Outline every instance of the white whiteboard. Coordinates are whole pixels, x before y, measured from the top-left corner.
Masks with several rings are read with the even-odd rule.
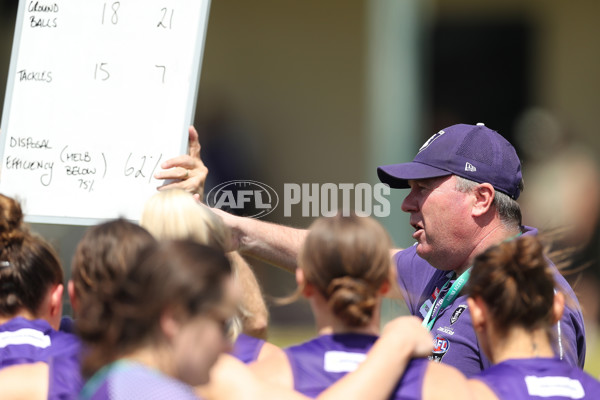
[[[152,178],[162,162],[187,151],[188,128],[193,119],[210,4],[210,0],[126,0],[118,1],[82,0],[28,1],[20,0],[2,120],[0,143],[0,192],[21,200],[27,220],[33,222],[86,225],[121,216],[138,221],[144,203],[162,182]]]

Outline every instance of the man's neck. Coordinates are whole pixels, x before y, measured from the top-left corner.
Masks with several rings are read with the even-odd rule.
[[[467,260],[458,268],[454,269],[457,276],[462,275],[472,265],[474,257],[484,252],[489,248],[511,238],[516,236],[521,233],[519,229],[510,229],[500,222],[498,223],[486,231],[483,232],[473,248],[473,249]]]

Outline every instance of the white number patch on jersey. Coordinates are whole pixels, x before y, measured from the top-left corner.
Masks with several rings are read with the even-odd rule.
[[[525,380],[528,390],[529,395],[542,397],[561,396],[573,399],[580,399],[585,396],[585,392],[581,384],[578,380],[567,378],[569,377],[555,376],[538,377],[534,376],[526,376]]]
[[[329,351],[325,353],[324,362],[324,370],[328,372],[349,372],[353,371],[357,368],[359,364],[365,360],[366,354],[361,353],[357,353],[338,351]]]

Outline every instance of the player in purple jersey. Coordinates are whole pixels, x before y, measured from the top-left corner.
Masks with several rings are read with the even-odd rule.
[[[424,323],[436,337],[436,347],[432,359],[452,365],[468,375],[472,375],[489,366],[489,362],[481,352],[473,331],[464,296],[460,289],[468,279],[468,270],[474,257],[493,245],[521,234],[535,234],[536,230],[521,226],[521,213],[517,200],[522,187],[521,165],[514,147],[499,134],[481,124],[473,125],[459,124],[446,128],[432,136],[421,148],[412,162],[378,167],[379,179],[393,188],[411,188],[402,205],[402,210],[410,214],[410,222],[415,230],[413,236],[418,243],[402,251],[393,250],[398,273],[398,280],[411,313],[424,319]],[[216,210],[231,229],[234,243],[241,253],[262,259],[292,271],[296,268],[296,259],[306,235],[306,231],[236,216]],[[578,302],[565,280],[556,275],[557,284],[569,298],[563,318],[556,327],[557,338],[554,344],[558,355],[573,365],[583,366],[585,358],[585,335],[582,316]]]
[[[467,302],[473,325],[483,352],[494,365],[471,379],[470,384],[477,398],[521,400],[530,399],[586,399],[597,398],[600,394],[600,382],[579,369],[568,364],[558,358],[553,347],[555,333],[552,328],[561,317],[566,299],[561,291],[555,290],[554,271],[550,269],[541,244],[537,238],[532,236],[524,236],[518,239],[492,247],[475,259],[469,282],[466,290],[469,296]]]
[[[73,335],[58,330],[62,314],[63,272],[59,260],[53,248],[40,237],[30,232],[23,223],[23,215],[19,203],[8,197],[0,195],[0,369],[21,364],[39,363],[46,372],[31,378],[30,384],[45,388],[38,392],[45,398],[74,398],[83,384],[79,371],[79,340]]]
[[[258,362],[251,367],[261,378],[273,383],[294,389],[313,398],[360,364],[378,336],[380,321],[379,315],[382,296],[389,290],[394,271],[389,259],[389,248],[391,243],[384,229],[374,219],[339,215],[332,218],[320,218],[312,225],[299,257],[299,267],[297,271],[298,290],[294,298],[301,293],[308,298],[316,320],[319,336],[307,342],[284,349],[285,355],[277,355]],[[455,369],[422,359],[415,359],[408,366],[392,397],[399,399],[430,399],[443,397],[462,399],[467,396],[467,387],[465,378]]]
[[[208,379],[209,370],[221,352],[228,347],[226,322],[235,311],[237,303],[236,288],[231,279],[231,266],[222,252],[189,240],[162,243],[144,250],[139,259],[125,274],[125,279],[115,283],[110,296],[99,298],[97,302],[84,302],[77,323],[78,330],[88,346],[83,370],[93,375],[82,390],[81,399],[110,399],[133,398],[158,399],[169,398],[193,399],[197,398],[190,386],[205,383]],[[424,344],[414,342],[414,331],[405,338],[407,342],[402,344],[394,339],[402,333],[393,330],[374,345],[375,359],[370,356],[369,365],[339,389],[322,398],[364,398],[367,392],[375,391],[374,399],[385,399],[403,366],[402,361],[389,361],[387,351],[391,350],[409,356],[413,348],[424,348]],[[267,388],[252,379],[251,374],[243,365],[237,365],[236,374],[228,376],[228,386],[212,398],[221,399],[238,398],[242,391],[250,398],[268,398],[289,399],[304,398],[290,391],[282,391],[275,387]],[[369,387],[367,382],[374,382],[384,387],[374,389]],[[393,372],[386,371],[391,365]],[[239,381],[246,385],[240,388]]]
[[[169,398],[169,394],[183,398],[195,398],[191,386],[208,382],[208,369],[229,345],[226,339],[226,322],[232,315],[237,298],[231,280],[231,265],[222,252],[189,240],[162,243],[143,250],[138,260],[125,272],[124,279],[114,283],[110,295],[82,303],[79,317],[76,321],[79,334],[88,347],[83,364],[84,373],[91,377],[82,393],[83,398],[102,399],[138,398],[142,394],[148,398]],[[122,375],[131,376],[130,380],[121,380]]]

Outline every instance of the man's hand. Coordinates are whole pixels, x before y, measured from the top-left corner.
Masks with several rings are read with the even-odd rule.
[[[198,134],[194,127],[190,125],[189,132],[189,147],[188,154],[175,157],[165,161],[161,165],[162,171],[155,173],[154,178],[161,180],[167,180],[169,181],[156,189],[162,190],[178,188],[183,189],[194,194],[196,200],[202,200],[204,192],[204,185],[209,171],[200,158],[200,153],[201,147],[198,138]]]
[[[414,316],[398,317],[387,323],[382,332],[381,339],[391,341],[407,350],[410,349],[410,357],[425,357],[431,354],[433,347],[433,340],[430,333],[426,328],[422,326],[422,321],[418,318]]]

